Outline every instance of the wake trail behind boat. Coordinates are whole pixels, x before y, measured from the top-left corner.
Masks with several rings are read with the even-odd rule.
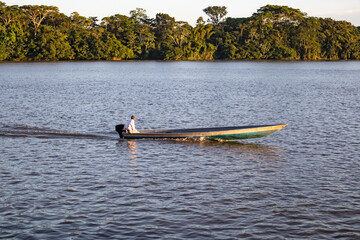
[[[49,128],[34,127],[26,125],[14,125],[12,126],[6,125],[0,127],[0,137],[18,137],[22,138],[31,137],[48,139],[55,138],[60,138],[83,139],[117,139],[115,134],[111,132],[105,133],[87,133],[71,131],[53,129]]]

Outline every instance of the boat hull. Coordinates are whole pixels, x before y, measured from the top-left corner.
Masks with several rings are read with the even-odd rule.
[[[257,138],[266,136],[281,129],[288,124],[279,124],[277,125],[246,126],[237,127],[209,128],[181,129],[163,130],[147,130],[139,131],[139,133],[122,133],[124,139],[167,139],[190,138],[199,138],[216,139],[229,140],[242,139]]]

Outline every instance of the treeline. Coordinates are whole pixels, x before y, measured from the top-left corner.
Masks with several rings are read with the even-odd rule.
[[[283,6],[277,6],[269,5],[262,7],[249,18],[226,18],[227,11],[226,7],[216,6],[208,7],[203,10],[209,18],[206,23],[202,16],[198,19],[195,27],[183,21],[176,21],[175,18],[163,13],[158,13],[155,18],[148,17],[144,9],[139,8],[130,12],[129,16],[118,14],[104,18],[100,21],[95,17],[86,18],[75,12],[68,16],[59,12],[57,7],[40,5],[8,6],[0,1],[0,61],[47,61],[70,60],[119,60],[123,59],[158,60],[213,60],[217,59],[232,60],[238,59],[255,60],[267,59],[288,60],[335,60],[360,59],[360,29],[345,21],[336,21],[329,18],[321,18],[309,17],[299,10]]]

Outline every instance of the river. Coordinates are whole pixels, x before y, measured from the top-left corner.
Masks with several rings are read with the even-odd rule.
[[[360,66],[358,62],[148,62],[67,62],[45,63],[0,63],[0,239],[360,239]],[[128,122],[131,115],[136,115],[136,129],[154,129],[257,125],[287,123],[287,127],[264,138],[236,141],[180,140],[119,140],[114,125]]]

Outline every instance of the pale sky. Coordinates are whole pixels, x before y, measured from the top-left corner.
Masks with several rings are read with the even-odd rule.
[[[178,21],[187,21],[194,27],[199,16],[203,16],[206,21],[207,17],[202,10],[209,6],[226,6],[228,13],[226,17],[249,17],[261,7],[268,4],[277,5],[281,5],[299,9],[311,16],[324,18],[329,17],[336,20],[345,20],[350,22],[356,26],[360,26],[360,0],[180,0],[176,1],[168,0],[101,0],[97,1],[91,0],[0,0],[8,5],[46,5],[57,6],[61,12],[69,16],[73,12],[77,12],[81,15],[87,17],[96,17],[100,20],[104,17],[119,14],[129,16],[129,12],[137,8],[142,8],[146,10],[149,17],[154,18],[157,13],[166,13],[173,17]]]

